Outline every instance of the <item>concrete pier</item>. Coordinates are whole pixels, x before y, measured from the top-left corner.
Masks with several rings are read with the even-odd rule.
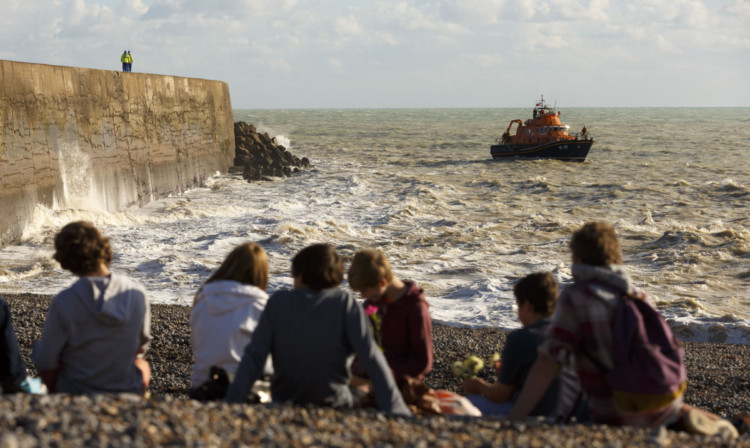
[[[81,208],[116,210],[130,205],[139,204],[198,185],[207,177],[217,172],[225,172],[232,164],[235,153],[233,118],[228,86],[225,82],[162,75],[109,71],[8,61],[0,60],[0,119],[3,125],[0,135],[0,238],[0,246],[17,242],[38,204],[52,209]]]

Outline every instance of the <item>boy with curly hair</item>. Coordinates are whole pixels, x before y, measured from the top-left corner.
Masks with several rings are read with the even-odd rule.
[[[33,346],[32,359],[50,391],[77,394],[120,392],[145,393],[151,374],[149,365],[144,358],[150,342],[150,306],[144,287],[124,275],[111,272],[112,250],[108,238],[103,237],[97,228],[89,222],[79,221],[65,225],[55,238],[55,259],[64,268],[80,278],[53,298],[43,330],[42,338]]]

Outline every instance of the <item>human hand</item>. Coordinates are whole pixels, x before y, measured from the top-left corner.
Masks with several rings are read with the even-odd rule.
[[[491,362],[497,374],[499,375],[500,370],[501,366],[501,361],[500,354],[496,352],[497,353],[494,353],[491,359]]]
[[[470,378],[462,380],[462,386],[464,394],[468,395],[472,395],[481,394],[480,388],[482,384],[480,380],[475,378]]]

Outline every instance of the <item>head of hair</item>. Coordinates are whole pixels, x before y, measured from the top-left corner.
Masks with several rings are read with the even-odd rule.
[[[262,290],[266,290],[268,285],[269,271],[267,255],[265,251],[260,245],[253,242],[247,242],[235,247],[227,256],[220,266],[208,279],[205,283],[209,283],[220,280],[232,280],[241,283],[255,286]]]
[[[112,260],[112,251],[108,237],[104,237],[92,223],[84,221],[77,221],[65,225],[57,234],[54,239],[55,253],[52,257],[60,263],[61,267],[78,276],[88,275],[98,270],[101,262],[108,268]]]
[[[549,272],[539,272],[527,275],[517,282],[514,286],[514,293],[518,307],[527,302],[530,303],[535,313],[545,316],[549,316],[553,313],[558,296],[558,283],[554,276]]]
[[[337,286],[343,281],[344,273],[343,259],[334,248],[334,247],[328,244],[314,244],[303,249],[292,259],[292,277],[300,277],[301,282],[314,292]]]
[[[573,258],[585,264],[596,266],[617,265],[622,264],[621,247],[614,226],[607,222],[590,222],[574,233],[570,242],[570,247]]]
[[[393,279],[393,275],[390,264],[385,254],[381,251],[373,249],[363,249],[355,254],[348,272],[348,282],[353,290],[358,291],[368,288],[378,286],[381,280],[384,279],[389,282]]]

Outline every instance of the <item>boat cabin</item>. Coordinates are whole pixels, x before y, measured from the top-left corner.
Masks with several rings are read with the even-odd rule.
[[[560,120],[561,113],[546,105],[543,97],[533,110],[532,118],[525,121],[518,119],[511,121],[506,131],[500,139],[502,144],[525,144],[546,143],[560,141],[576,140],[577,136],[571,136],[569,133],[570,126],[562,124]]]

